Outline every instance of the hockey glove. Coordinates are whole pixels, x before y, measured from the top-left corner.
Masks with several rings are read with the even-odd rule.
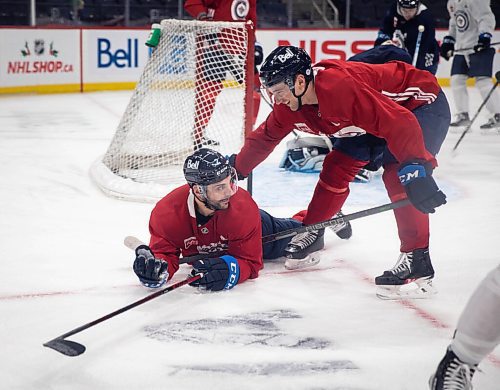
[[[440,49],[440,53],[443,58],[448,61],[453,55],[455,48],[455,40],[456,39],[451,36],[445,36],[442,41]]]
[[[446,203],[446,196],[437,186],[431,175],[432,173],[432,169],[429,164],[415,161],[402,164],[398,172],[399,178],[404,187],[408,197],[414,207],[425,214],[434,213],[436,208]]]
[[[228,160],[230,165],[236,170],[237,174],[238,180],[243,180],[247,178],[248,177],[243,175],[239,172],[238,172],[235,166],[235,163],[237,155],[235,154],[230,155],[232,156],[226,156],[227,160]]]
[[[478,42],[474,47],[474,51],[477,52],[484,50],[489,48],[491,44],[491,40],[492,36],[490,33],[481,33],[478,38]]]
[[[168,263],[164,260],[155,258],[150,248],[144,244],[136,248],[136,258],[133,265],[133,269],[140,281],[145,287],[152,288],[157,288],[163,285],[168,278]]]
[[[211,291],[229,290],[238,283],[240,271],[238,262],[235,258],[229,255],[225,255],[218,258],[212,258],[196,261],[192,264],[193,268],[191,273],[193,277],[198,274],[203,274],[203,277],[190,284],[190,285],[199,287]]]
[[[382,31],[379,31],[377,35],[377,37],[374,43],[374,46],[378,46],[388,40],[391,40],[391,37]]]

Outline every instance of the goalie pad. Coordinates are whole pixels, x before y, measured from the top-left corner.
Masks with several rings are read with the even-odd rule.
[[[293,140],[287,142],[286,146],[287,148],[280,162],[279,167],[290,171],[303,172],[307,173],[312,172],[320,172],[323,165],[323,161],[326,156],[332,149],[332,142],[326,137],[298,137]]]
[[[323,166],[323,162],[326,156],[333,148],[332,141],[327,137],[320,136],[316,137],[298,137],[286,143],[287,148],[279,164],[279,167],[289,171],[307,173],[320,172]],[[356,176],[354,182],[367,183],[371,180],[373,173],[365,169],[361,169]]]

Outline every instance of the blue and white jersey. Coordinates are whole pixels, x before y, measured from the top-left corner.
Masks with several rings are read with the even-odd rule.
[[[495,28],[495,17],[490,6],[490,0],[448,0],[447,7],[450,14],[449,30],[448,34],[456,39],[455,50],[460,50],[474,47],[478,41],[479,34],[484,33],[488,33],[492,34]],[[471,50],[460,54],[470,54],[474,52],[475,51]]]

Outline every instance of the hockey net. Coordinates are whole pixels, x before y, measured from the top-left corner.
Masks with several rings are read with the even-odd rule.
[[[146,201],[156,201],[184,182],[182,169],[185,158],[199,147],[211,147],[225,155],[238,152],[242,145],[245,133],[251,130],[252,123],[253,59],[253,38],[252,25],[241,22],[214,22],[163,20],[161,24],[161,36],[157,47],[153,50],[105,155],[91,166],[90,174],[95,183],[108,195],[129,200]],[[216,145],[207,140],[217,141]]]

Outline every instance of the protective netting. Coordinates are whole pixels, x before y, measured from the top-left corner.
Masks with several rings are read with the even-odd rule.
[[[165,20],[161,22],[161,35],[158,46],[153,50],[105,156],[91,166],[91,176],[101,189],[109,195],[136,200],[154,201],[163,196],[172,188],[183,183],[182,165],[186,157],[197,148],[207,146],[225,154],[237,152],[242,144],[245,131],[246,106],[248,29],[244,23]]]

